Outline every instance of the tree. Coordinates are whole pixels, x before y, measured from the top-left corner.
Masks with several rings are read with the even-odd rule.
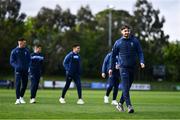
[[[82,57],[82,61],[83,71],[84,75],[91,77],[96,76],[99,74],[99,68],[98,64],[100,63],[100,57],[99,59],[102,49],[100,52],[101,47],[99,43],[102,41],[99,37],[101,35],[99,31],[96,29],[97,21],[95,21],[94,17],[89,7],[90,6],[86,6],[80,8],[77,13],[77,21],[76,28],[75,28],[78,35],[77,40],[78,38],[81,45],[81,53],[80,53]]]
[[[111,10],[112,14],[112,42],[113,40],[112,44],[113,43],[119,38],[120,38],[121,35],[119,29],[120,29],[122,25],[127,24],[131,24],[132,22],[132,17],[129,13],[129,12],[122,10]],[[96,18],[95,18],[97,22],[98,22],[96,27],[100,30],[103,31],[104,37],[103,39],[106,40],[106,44],[105,44],[108,48],[107,44],[108,36],[107,32],[108,33],[109,26],[108,25],[108,18],[109,10],[105,10],[103,11],[102,11],[97,14],[96,13]]]
[[[22,13],[19,13],[21,5],[21,4],[19,0],[0,0],[0,36],[2,36],[0,42],[0,62],[1,68],[0,66],[0,71],[3,71],[4,69],[8,69],[10,68],[9,61],[9,56],[11,49],[15,47],[17,43],[18,42],[16,42],[19,37],[22,37],[25,30],[24,27],[24,19],[26,18],[26,14]]]
[[[136,5],[135,3],[134,17],[134,21],[132,25],[134,31],[136,36],[140,39],[143,45],[145,54],[149,61],[146,63],[150,63],[154,64],[157,63],[161,63],[162,54],[162,50],[163,46],[168,44],[168,40],[169,36],[164,34],[164,32],[162,29],[165,22],[165,18],[163,17],[160,19],[159,15],[160,11],[153,8],[152,3],[151,3],[146,0],[137,0]],[[153,50],[153,55],[152,53]],[[157,56],[159,57],[154,57]],[[155,59],[150,59],[153,58]]]
[[[38,13],[36,17],[30,18],[26,21],[26,27],[30,30],[25,33],[27,36],[27,37],[31,39],[31,46],[34,44],[39,43],[43,45],[43,49],[46,57],[46,60],[45,65],[47,70],[46,73],[51,74],[57,73],[58,69],[58,64],[60,60],[61,62],[63,58],[62,55],[64,55],[67,50],[66,49],[69,44],[71,40],[72,39],[64,39],[65,37],[68,33],[73,33],[70,31],[73,31],[73,27],[75,26],[75,15],[71,14],[70,10],[68,9],[64,11],[63,11],[59,5],[56,5],[56,8],[54,9],[43,7],[41,9]],[[68,43],[63,41],[66,40],[68,41]]]
[[[180,51],[179,53],[180,49],[180,42],[176,41],[177,42],[173,42],[163,48],[163,57],[164,63],[166,66],[167,74],[168,78],[173,80],[176,81],[180,81],[180,65],[179,67],[180,61]]]
[[[169,36],[164,34],[163,27],[164,22],[165,24],[165,19],[164,17],[160,18],[159,16],[160,10],[155,10],[152,5],[152,3],[151,3],[146,0],[137,0],[137,1],[134,8],[133,20],[130,26],[134,29],[133,30],[132,32],[139,38],[142,45],[145,57],[146,66],[145,73],[146,75],[144,76],[149,76],[146,78],[151,78],[152,74],[152,69],[153,65],[160,65],[164,64],[162,59],[163,57],[163,52],[162,50],[164,46],[168,45],[169,41],[168,43]],[[138,73],[141,71],[139,70],[138,69],[139,72]]]

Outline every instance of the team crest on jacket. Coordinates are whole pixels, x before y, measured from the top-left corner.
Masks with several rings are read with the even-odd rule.
[[[131,45],[132,48],[134,45],[134,43],[133,42],[130,43]]]

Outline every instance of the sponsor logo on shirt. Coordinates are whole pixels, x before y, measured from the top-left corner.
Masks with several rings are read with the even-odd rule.
[[[41,56],[32,56],[31,59],[38,59],[43,60],[45,58]]]
[[[76,55],[72,57],[75,59],[78,59],[79,57],[80,56]]]

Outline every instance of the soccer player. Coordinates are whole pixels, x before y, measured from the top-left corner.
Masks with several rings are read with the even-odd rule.
[[[42,67],[44,58],[42,54],[41,55],[42,47],[41,45],[35,45],[34,47],[34,51],[31,55],[30,67],[30,71],[31,87],[31,96],[30,103],[35,103],[36,101],[36,95],[38,88],[41,75],[42,71]]]
[[[15,71],[15,75],[16,89],[16,100],[15,104],[22,104],[26,103],[23,98],[25,91],[27,87],[28,79],[28,71],[30,60],[30,53],[28,49],[27,47],[26,49],[26,40],[24,38],[20,38],[19,40],[18,38],[18,46],[11,51],[10,58],[10,63],[13,67]],[[22,83],[22,87],[21,85]]]
[[[122,37],[116,41],[113,47],[112,53],[111,64],[111,68],[109,71],[109,75],[112,75],[113,68],[115,67],[116,56],[119,55],[120,63],[120,71],[122,87],[122,95],[118,104],[116,107],[119,111],[124,111],[123,104],[125,102],[128,109],[128,113],[134,113],[134,110],[131,103],[129,91],[132,84],[134,80],[134,69],[136,65],[136,57],[138,56],[140,63],[141,68],[144,68],[145,66],[144,61],[144,57],[141,46],[138,39],[132,35],[130,33],[130,27],[126,25],[124,25],[121,29]]]
[[[112,53],[111,51],[110,53],[108,53],[104,59],[104,61],[102,67],[102,76],[104,79],[107,75],[108,79],[108,82],[109,84],[106,91],[106,95],[104,97],[104,103],[109,103],[109,95],[112,89],[113,88],[114,88],[113,91],[113,98],[111,104],[114,105],[118,105],[118,102],[116,100],[118,92],[119,80],[120,76],[119,75],[119,65],[117,60],[118,60],[116,57],[116,66],[114,70],[113,69],[113,73],[112,76],[110,76],[108,75],[108,71],[110,67],[110,60]]]
[[[68,53],[65,57],[64,62],[63,60],[63,65],[66,71],[66,83],[63,89],[62,94],[59,100],[59,102],[63,104],[66,103],[65,99],[65,95],[69,87],[72,80],[73,79],[76,85],[78,94],[78,98],[79,98],[77,102],[77,104],[84,104],[84,101],[82,99],[82,93],[81,82],[80,78],[81,68],[81,64],[80,66],[81,62],[80,55],[78,54],[80,51],[80,45],[78,44],[74,44],[76,45],[73,45],[72,51]]]

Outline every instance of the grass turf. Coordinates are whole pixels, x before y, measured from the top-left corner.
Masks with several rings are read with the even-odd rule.
[[[85,103],[84,105],[76,105],[77,99],[77,94],[76,90],[68,90],[66,97],[66,104],[60,104],[58,100],[61,90],[39,90],[37,94],[37,104],[29,104],[29,98],[30,94],[28,89],[26,92],[25,97],[27,104],[16,105],[14,104],[15,100],[15,90],[0,89],[0,119],[180,119],[180,92],[166,92],[144,91],[131,91],[132,101],[135,110],[135,114],[129,114],[126,112],[119,112],[114,108],[116,107],[109,104],[103,104],[103,97],[106,91],[98,90],[83,90],[83,95]],[[120,97],[121,91],[120,93],[118,97]],[[110,96],[112,96],[112,92],[111,94]]]

